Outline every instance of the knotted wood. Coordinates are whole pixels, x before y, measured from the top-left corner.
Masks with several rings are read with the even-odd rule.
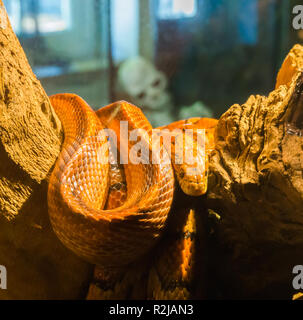
[[[216,151],[211,155],[210,164],[208,206],[217,213],[213,228],[215,229],[212,239],[212,246],[210,250],[213,254],[211,278],[215,279],[212,287],[217,288],[212,292],[215,297],[221,296],[232,298],[290,298],[293,292],[292,283],[292,270],[295,265],[302,264],[303,234],[303,151],[303,141],[301,129],[303,128],[303,76],[302,72],[303,60],[303,46],[296,45],[286,58],[278,75],[276,89],[266,97],[257,95],[249,97],[243,105],[234,104],[220,119],[215,134]]]

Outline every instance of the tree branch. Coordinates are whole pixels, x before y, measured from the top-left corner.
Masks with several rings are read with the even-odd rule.
[[[301,129],[303,128],[303,75],[300,68],[303,64],[303,47],[296,45],[285,60],[278,77],[277,88],[267,96],[251,96],[244,105],[234,105],[220,118],[216,132],[216,151],[211,155],[208,200],[208,206],[221,216],[215,225],[216,232],[213,241],[214,251],[213,262],[214,278],[219,280],[218,288],[224,296],[247,298],[255,297],[270,298],[290,298],[292,293],[292,267],[301,263],[301,253],[303,246],[303,182],[302,178],[303,166],[303,142]]]
[[[49,100],[40,83],[32,72],[22,48],[11,27],[2,1],[0,1],[0,171],[0,264],[7,268],[8,284],[7,290],[0,290],[0,299],[7,298],[13,299],[70,298],[84,297],[86,293],[85,286],[92,271],[92,266],[85,263],[63,247],[52,231],[47,212],[47,179],[60,150],[62,134],[60,123],[50,104]]]

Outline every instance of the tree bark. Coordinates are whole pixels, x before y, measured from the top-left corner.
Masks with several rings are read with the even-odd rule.
[[[296,45],[285,59],[277,79],[276,90],[270,93],[268,97],[258,95],[250,97],[244,105],[234,105],[220,118],[216,131],[216,148],[210,158],[208,203],[208,207],[217,213],[217,218],[213,226],[215,231],[212,237],[212,275],[207,275],[215,280],[213,293],[213,297],[242,298],[290,298],[293,293],[292,280],[294,276],[292,270],[294,266],[302,264],[303,234],[303,151],[302,129],[303,125],[303,76],[302,72],[303,60],[303,46]]]
[[[0,0],[0,264],[7,268],[7,290],[0,290],[0,299],[40,299],[79,298],[85,296],[88,279],[92,271],[92,266],[85,263],[63,247],[52,231],[47,213],[47,183],[50,172],[60,151],[62,136],[61,125],[50,104],[49,100],[40,83],[36,78],[31,69],[21,46],[11,27],[2,1]]]

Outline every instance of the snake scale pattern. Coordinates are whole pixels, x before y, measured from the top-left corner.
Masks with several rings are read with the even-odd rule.
[[[65,93],[51,96],[50,101],[63,126],[64,138],[62,149],[50,178],[48,193],[49,216],[55,233],[64,245],[85,260],[102,268],[113,269],[126,266],[143,257],[156,245],[166,229],[176,194],[177,182],[185,194],[192,196],[199,196],[205,193],[207,189],[208,154],[214,147],[214,129],[218,120],[205,118],[195,118],[179,121],[158,129],[162,132],[168,132],[178,128],[182,134],[173,137],[168,147],[166,139],[160,140],[156,154],[153,150],[153,128],[139,108],[125,101],[119,101],[95,111],[79,96]],[[196,163],[192,164],[178,162],[180,155],[177,146],[181,144],[186,155],[194,145]],[[184,134],[185,129],[205,129],[205,149],[201,148],[195,137]],[[140,143],[148,152],[142,155],[138,149],[137,141],[128,136],[128,132],[136,135],[140,134]],[[142,162],[133,163],[131,150],[137,150]],[[124,125],[127,125],[127,134],[121,134]],[[188,224],[185,228],[194,228]],[[117,139],[110,139],[111,134]],[[189,247],[191,239],[187,240]],[[179,248],[171,248],[172,251]]]

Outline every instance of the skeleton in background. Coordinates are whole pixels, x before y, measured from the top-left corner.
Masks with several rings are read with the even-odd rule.
[[[155,69],[154,65],[142,57],[134,57],[136,58],[131,58],[122,63],[118,70],[118,91],[122,92],[124,99],[128,100],[141,108],[143,112],[154,127],[163,126],[180,119],[184,119],[192,117],[213,117],[213,112],[200,101],[196,102],[191,106],[182,106],[179,113],[174,108],[171,95],[167,91],[167,79],[163,72],[161,72]]]
[[[155,69],[154,65],[142,57],[134,57],[136,58],[131,58],[122,63],[118,71],[118,84],[121,91],[127,94],[131,101],[131,102],[140,107],[148,119],[154,127],[166,125],[177,119],[173,114],[173,108],[171,96],[166,90],[167,84],[167,78],[163,73]]]

